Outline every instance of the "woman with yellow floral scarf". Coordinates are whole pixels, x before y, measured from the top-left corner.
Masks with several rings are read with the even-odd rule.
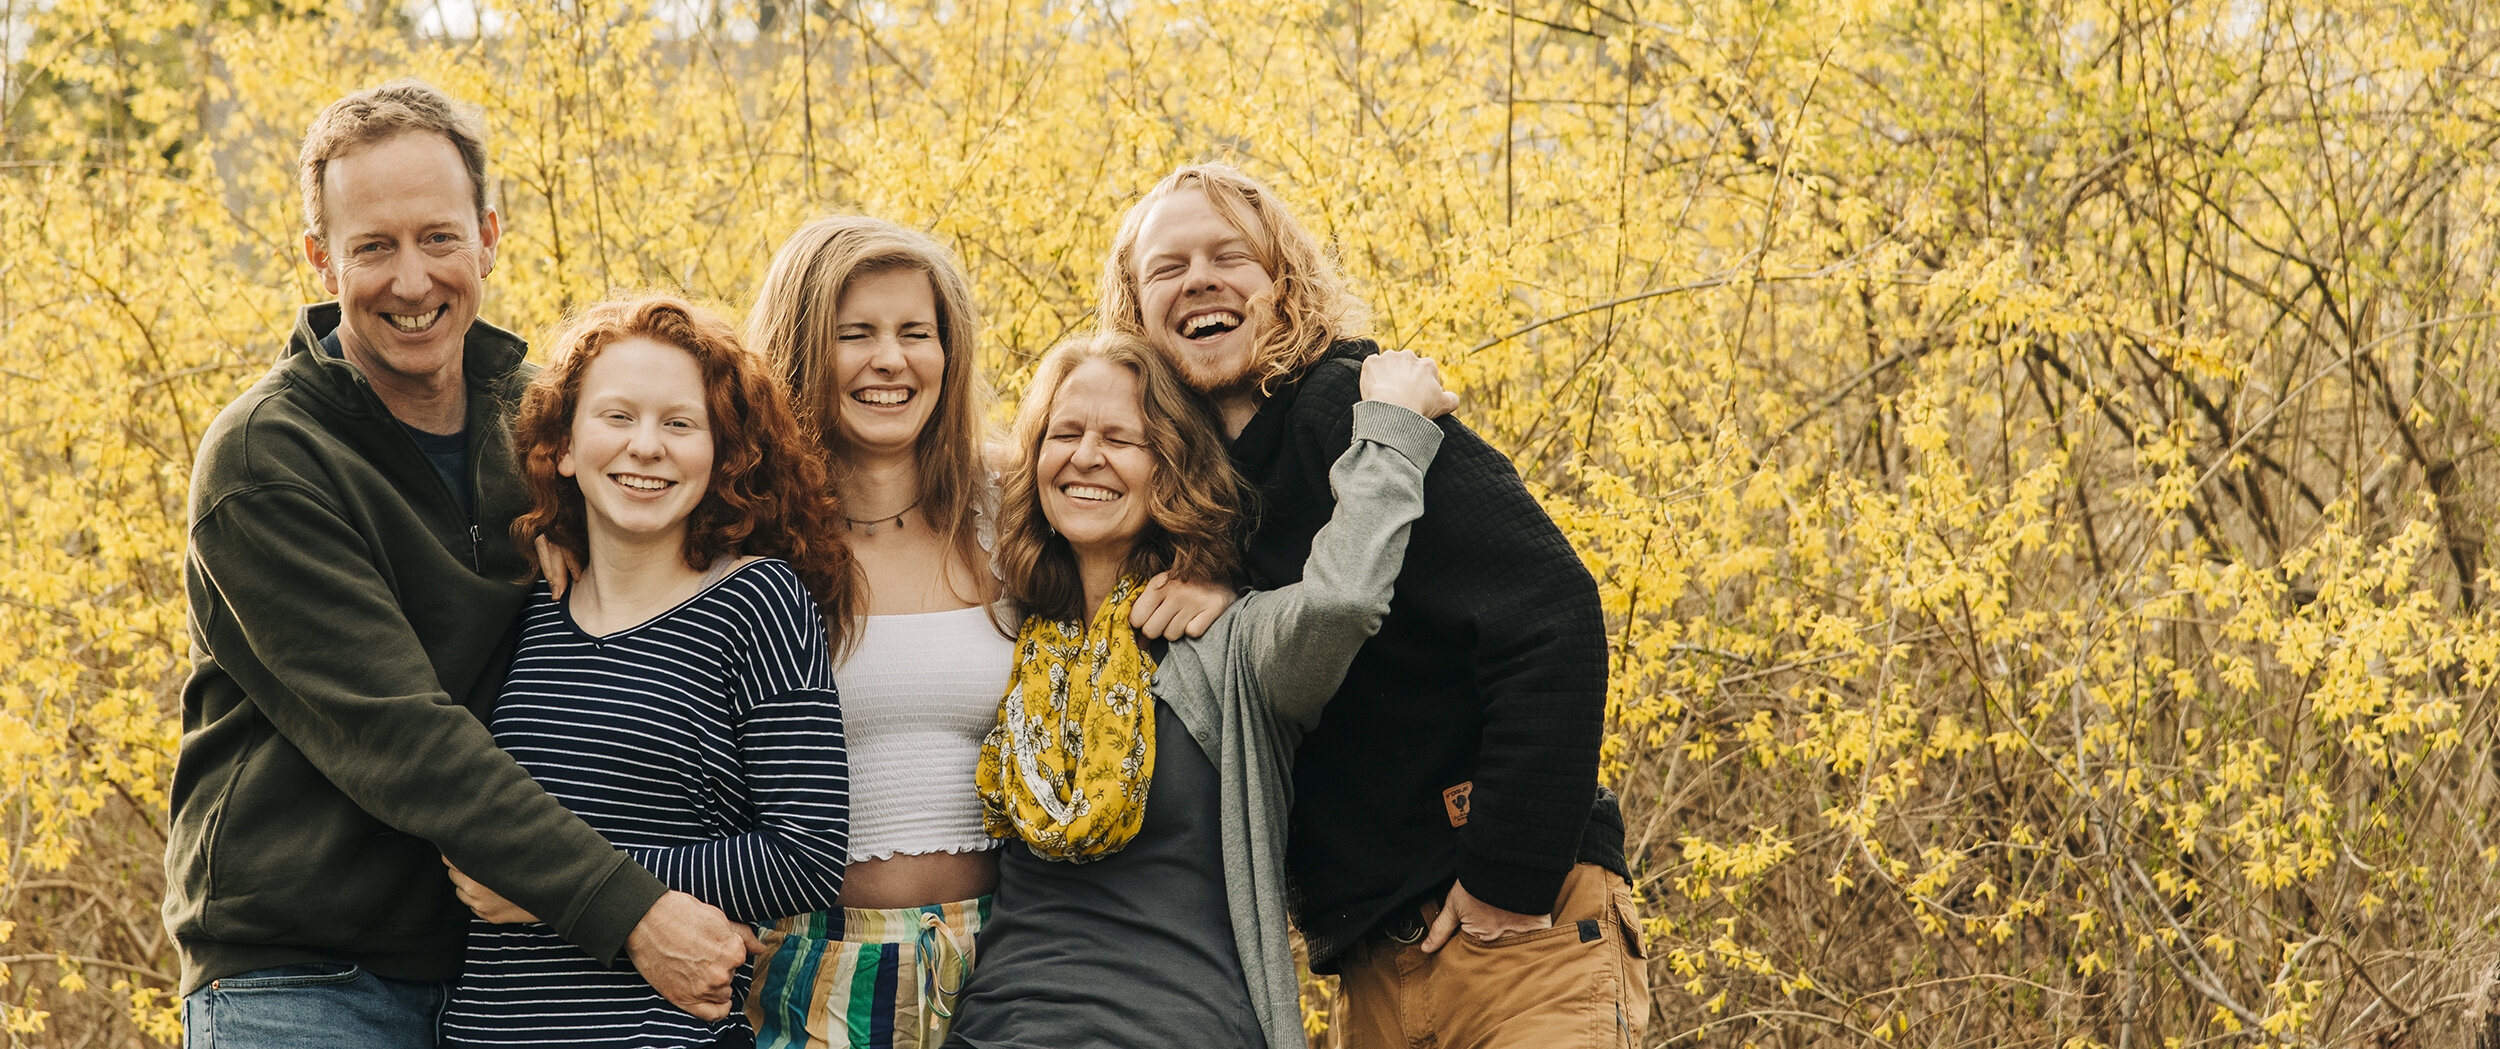
[[[978,940],[982,961],[962,995],[948,1046],[1303,1046],[1295,964],[1288,949],[1283,855],[1290,755],[1383,615],[1442,431],[1426,417],[1448,409],[1432,362],[1398,351],[1365,361],[1351,447],[1334,465],[1335,517],[1315,538],[1303,582],[1242,598],[1199,639],[1147,644],[1128,625],[1142,581],[1161,571],[1200,580],[1237,573],[1240,497],[1217,415],[1157,352],[1130,336],[1103,334],[1063,344],[1048,353],[1028,390],[1013,434],[1018,459],[1002,483],[998,561],[1007,591],[1027,612],[1015,643],[1016,667],[976,772],[988,831],[1007,839],[993,914]]]

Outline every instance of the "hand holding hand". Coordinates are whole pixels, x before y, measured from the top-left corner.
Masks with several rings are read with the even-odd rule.
[[[733,974],[749,955],[762,953],[767,949],[748,925],[730,920],[718,909],[686,893],[672,890],[661,896],[629,935],[625,949],[639,973],[669,1002],[702,1020],[720,1020],[728,1015]]]
[[[539,921],[534,915],[511,903],[497,893],[466,875],[445,856],[443,860],[460,901],[486,922],[500,924],[533,923]]]
[[[1165,572],[1156,575],[1149,581],[1133,607],[1129,624],[1147,637],[1171,641],[1203,636],[1213,623],[1238,597],[1234,591],[1216,584],[1178,579]]]
[[[1359,386],[1363,399],[1399,404],[1428,419],[1451,413],[1459,403],[1457,394],[1444,389],[1435,361],[1406,350],[1380,352],[1363,360]]]
[[[1420,945],[1425,953],[1437,952],[1458,929],[1481,942],[1512,933],[1535,931],[1552,927],[1551,914],[1531,915],[1507,911],[1481,901],[1469,894],[1462,884],[1454,881],[1443,906]]]

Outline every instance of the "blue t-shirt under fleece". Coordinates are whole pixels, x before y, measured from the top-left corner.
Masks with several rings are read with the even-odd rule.
[[[495,738],[546,790],[664,882],[721,908],[732,919],[759,923],[834,906],[847,849],[847,761],[823,622],[801,581],[786,562],[765,558],[743,565],[675,608],[643,624],[596,638],[584,632],[541,582],[527,611],[520,648],[491,723]],[[497,925],[474,921],[463,974],[442,1023],[445,1045],[550,1045],[673,1049],[706,1045],[746,1025],[737,1011],[720,1023],[701,1022],[662,999],[627,962],[605,968],[540,924]]]

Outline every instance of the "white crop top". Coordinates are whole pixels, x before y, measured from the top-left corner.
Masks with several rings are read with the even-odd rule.
[[[1013,662],[1014,641],[1000,635],[986,606],[941,612],[862,617],[862,631],[835,675],[850,764],[850,860],[854,862],[906,854],[975,852],[995,847],[999,841],[984,834],[974,774],[984,738],[994,725]]]

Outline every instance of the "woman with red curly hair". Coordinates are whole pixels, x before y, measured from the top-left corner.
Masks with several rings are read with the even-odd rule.
[[[539,536],[579,567],[562,599],[541,583],[526,610],[519,650],[490,726],[499,742],[545,789],[663,881],[745,922],[764,923],[830,906],[839,894],[848,838],[847,759],[829,661],[853,619],[854,574],[820,456],[774,376],[721,319],[671,296],[653,295],[588,307],[557,338],[553,364],[532,383],[516,419],[516,448],[533,505],[512,527],[527,557]],[[634,970],[603,967],[526,914],[455,871],[462,898],[476,910],[464,973],[443,1019],[444,1044],[687,1047],[753,1044],[743,1015],[706,1022],[670,1006]]]

